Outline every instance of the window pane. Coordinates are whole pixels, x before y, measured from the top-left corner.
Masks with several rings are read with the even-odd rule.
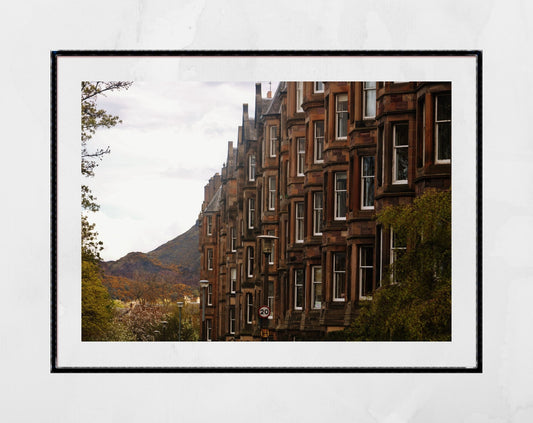
[[[408,166],[408,148],[397,148],[396,151],[396,175],[395,179],[399,181],[408,179],[408,172],[407,174]]]
[[[407,146],[408,144],[408,125],[396,125],[395,128],[395,146]]]
[[[437,98],[437,120],[440,121],[447,120],[451,120],[451,97],[450,93],[445,95],[439,95]]]
[[[364,192],[363,194],[364,202],[363,206],[368,207],[373,206],[374,200],[374,178],[365,178],[364,183]]]
[[[437,131],[438,141],[438,155],[437,160],[444,160],[451,159],[451,124],[447,122],[445,123],[439,123]]]
[[[376,93],[375,89],[371,90],[367,90],[365,93],[366,97],[365,98],[365,117],[371,117],[375,116],[376,106]]]
[[[374,176],[374,157],[372,156],[365,156],[367,157],[363,157],[363,176]]]

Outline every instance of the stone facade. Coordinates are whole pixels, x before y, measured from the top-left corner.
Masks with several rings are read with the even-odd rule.
[[[320,340],[328,333],[348,327],[362,301],[371,301],[373,292],[381,286],[383,278],[388,277],[387,268],[401,246],[396,244],[391,234],[376,224],[375,214],[385,207],[410,202],[428,188],[451,189],[451,83],[434,82],[281,82],[272,98],[262,98],[260,84],[256,84],[255,118],[249,117],[247,104],[243,106],[242,124],[238,129],[237,146],[229,142],[227,159],[220,174],[215,175],[206,186],[200,221],[201,278],[210,281],[205,305],[206,319],[201,339],[220,340]],[[272,253],[264,256],[259,235],[276,236]],[[258,308],[267,304],[272,312],[268,320],[258,317]]]

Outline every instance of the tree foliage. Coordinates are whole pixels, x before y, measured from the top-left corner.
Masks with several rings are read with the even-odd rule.
[[[399,341],[442,341],[451,340],[451,191],[443,191],[429,190],[411,204],[387,208],[378,215],[378,220],[386,228],[392,228],[399,241],[408,247],[406,252],[397,259],[384,277],[381,288],[376,291],[371,302],[362,304],[357,317],[346,334],[349,340]],[[399,283],[390,283],[392,271]]]
[[[112,326],[112,322],[114,315],[113,303],[106,288],[103,284],[99,267],[100,253],[104,245],[98,238],[94,223],[89,222],[87,212],[96,212],[99,208],[95,198],[87,185],[81,185],[81,202],[82,210],[81,221],[82,269],[82,341],[99,341],[108,339],[112,330],[116,332],[118,328]],[[98,96],[114,90],[128,89],[132,82],[82,82],[81,89],[81,171],[83,176],[88,177],[94,176],[94,170],[97,165],[97,160],[101,160],[102,156],[110,152],[109,148],[90,151],[87,144],[97,129],[101,127],[111,128],[120,122],[118,116],[112,116],[102,109],[98,109],[96,101]]]
[[[82,341],[99,341],[105,339],[110,328],[113,315],[113,303],[106,288],[102,285],[99,268],[97,264],[91,261],[82,260]]]

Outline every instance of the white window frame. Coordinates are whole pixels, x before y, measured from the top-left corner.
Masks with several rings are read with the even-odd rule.
[[[230,270],[230,292],[231,294],[235,294],[236,293],[237,275],[237,270],[235,267],[231,267]]]
[[[367,82],[363,82],[363,119],[374,119],[376,114],[376,82],[372,82],[368,81]],[[367,115],[366,112],[369,93],[373,91],[374,93],[374,113],[371,115]],[[371,84],[374,83],[373,87],[368,87],[367,84]]]
[[[304,243],[304,234],[305,222],[304,218],[305,214],[305,206],[304,202],[296,202],[295,205],[295,243]]]
[[[230,229],[230,248],[231,252],[235,252],[236,250],[236,239],[237,241],[236,235],[236,231],[234,226],[231,226]]]
[[[347,171],[341,171],[335,172],[334,185],[334,189],[335,195],[334,200],[334,220],[341,221],[346,220],[346,213],[343,215],[339,215],[340,209],[339,211],[340,200],[341,196],[344,196],[344,202],[346,211],[347,209]],[[344,179],[346,182],[346,188],[342,190],[338,189],[337,184],[338,178],[340,174],[344,174]]]
[[[407,176],[407,179],[397,179],[397,171],[398,161],[397,157],[400,149],[407,149],[407,154],[408,162],[409,162],[409,154],[408,144],[409,130],[409,126],[407,122],[401,122],[393,125],[393,155],[392,153],[393,159],[392,168],[393,184],[408,184],[409,163],[407,162],[407,168],[406,172]],[[402,126],[407,128],[407,144],[396,145],[397,137],[397,128]]]
[[[274,265],[274,258],[275,248],[273,245],[272,250],[268,255],[268,264],[270,265]],[[268,230],[267,233],[267,235],[275,236],[275,231],[273,230]]]
[[[407,249],[407,247],[403,245],[397,246],[394,242],[395,238],[394,233],[394,231],[391,227],[390,234],[390,265],[392,270],[391,273],[391,284],[395,284],[399,283],[396,276],[396,272],[394,271],[393,264],[396,260],[396,258],[401,250],[404,253]]]
[[[206,339],[207,341],[211,341],[212,339],[212,320],[210,319],[206,319]]]
[[[270,309],[270,315],[269,315],[268,319],[273,319],[274,309],[274,282],[269,280],[267,286],[267,305]]]
[[[371,182],[373,191],[375,187],[375,160],[374,156],[362,156],[361,159],[361,210],[374,210],[374,192],[372,192],[372,205],[365,205],[367,198],[364,197],[366,192],[365,185],[367,181]],[[371,159],[374,163],[374,173],[367,175],[364,174],[364,170],[365,168],[364,163],[365,159]]]
[[[313,193],[313,235],[318,236],[322,236],[322,230],[323,208],[323,191],[318,191]],[[320,203],[321,204],[317,205],[317,199],[320,198]]]
[[[246,323],[250,325],[253,321],[253,306],[254,308],[253,301],[253,296],[251,293],[247,293],[246,296]]]
[[[320,81],[316,81],[313,83],[313,87],[314,93],[323,93],[324,91],[324,82]],[[322,85],[319,85],[320,84]]]
[[[363,296],[363,274],[369,271],[372,272],[372,279],[373,277],[373,271],[374,269],[373,264],[369,266],[367,265],[363,265],[363,250],[370,250],[372,255],[373,255],[373,247],[368,245],[360,245],[359,248],[359,254],[358,259],[359,263],[359,299],[364,300],[371,300],[373,296],[368,294]],[[372,260],[373,262],[373,256]]]
[[[212,248],[208,248],[207,251],[207,270],[213,270],[213,265],[214,253]]]
[[[229,311],[228,321],[229,325],[229,334],[235,334],[236,318],[235,314],[236,314],[235,308],[230,306]]]
[[[269,184],[268,188],[269,192],[268,203],[268,209],[271,211],[275,210],[276,194],[276,177],[274,176],[269,176],[268,179],[268,184]]]
[[[255,226],[255,198],[251,196],[248,200],[248,229],[253,229]]]
[[[300,268],[294,270],[294,310],[303,310],[304,305],[305,301],[304,287],[305,281],[305,274],[304,269]],[[301,305],[298,305],[298,299],[300,289],[301,291],[301,298],[302,302]],[[301,273],[302,279],[300,284],[298,281],[298,275]]]
[[[304,137],[298,137],[297,140],[297,176],[304,176],[305,166],[305,141],[306,141]]]
[[[210,236],[212,235],[212,216],[210,215],[208,216],[207,217],[207,235]]]
[[[323,289],[323,281],[322,266],[311,266],[312,275],[312,279],[311,306],[314,309],[321,309],[323,301],[324,296]],[[316,297],[317,285],[320,285],[321,289],[321,293],[322,301],[318,302],[316,301]],[[318,269],[320,274],[320,280],[317,279],[317,273]]]
[[[450,112],[450,119],[438,120],[438,101],[440,97],[449,96],[450,98],[450,104],[451,102],[451,93],[443,93],[435,95],[435,155],[435,163],[440,164],[447,164],[451,163],[451,158],[445,159],[439,159],[439,140],[438,133],[439,125],[450,125],[450,150],[451,148],[451,109]]]
[[[342,140],[347,139],[348,125],[348,97],[346,93],[341,94],[337,94],[335,97],[335,140]],[[344,130],[345,134],[341,134],[341,120],[345,121],[346,123]],[[340,110],[339,106],[341,102],[346,105],[344,110]],[[341,118],[346,115],[345,119]]]
[[[301,82],[296,82],[296,112],[303,112],[302,103],[303,105],[303,82],[299,81]]]
[[[207,287],[207,304],[208,306],[212,306],[212,285],[210,282]]]
[[[271,158],[276,157],[277,134],[277,126],[270,126],[269,129],[269,138],[270,156]]]
[[[346,265],[344,269],[337,269],[337,259],[340,255],[344,255],[345,266],[346,264],[346,254],[342,252],[333,253],[333,302],[346,302],[346,290],[347,286],[346,275]],[[339,289],[339,279],[343,274],[344,284],[344,289],[342,293]],[[339,296],[339,294],[343,294],[345,296]]]
[[[314,163],[324,163],[324,158],[323,153],[325,136],[324,127],[324,120],[316,121],[314,123]],[[322,135],[320,136],[317,135],[317,128],[320,123],[322,127]],[[320,147],[319,145],[320,142]]]
[[[251,155],[249,156],[248,165],[248,180],[251,182],[255,181],[256,173],[256,160],[255,155]]]
[[[248,279],[253,277],[254,265],[254,258],[255,260],[254,253],[254,249],[252,246],[248,246],[250,247],[247,247],[247,275]]]

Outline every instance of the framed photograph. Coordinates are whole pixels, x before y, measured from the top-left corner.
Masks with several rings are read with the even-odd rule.
[[[51,169],[52,203],[51,372],[482,372],[481,176],[482,126],[482,56],[480,51],[55,51],[51,53]]]

